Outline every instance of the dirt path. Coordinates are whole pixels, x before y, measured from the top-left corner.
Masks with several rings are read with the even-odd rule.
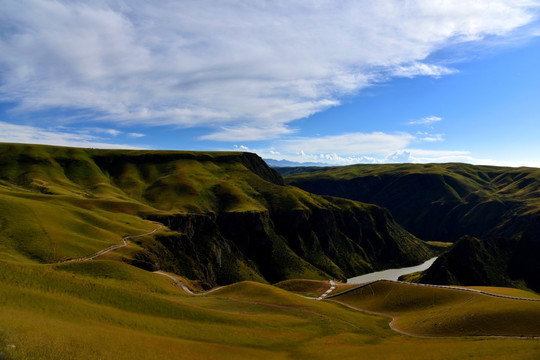
[[[438,335],[422,335],[409,332],[403,330],[397,327],[396,323],[398,319],[398,317],[389,314],[371,311],[366,309],[359,308],[341,301],[335,300],[329,300],[354,310],[373,315],[382,316],[391,319],[389,326],[392,330],[398,333],[409,336],[413,337],[422,338],[434,338],[443,339],[447,338],[451,339],[468,338],[491,338],[514,339],[530,340],[532,339],[536,340],[540,339],[540,337],[534,336],[525,337],[521,336],[488,335],[466,335],[460,336]]]
[[[319,296],[316,300],[322,300],[328,297],[332,291],[336,288],[336,284],[335,284],[334,280],[329,280],[330,288],[324,293]]]
[[[139,237],[147,236],[152,234],[163,228],[163,226],[159,224],[158,228],[146,233],[137,235],[124,236],[121,240],[122,244],[113,245],[101,250],[94,254],[90,256],[81,258],[70,259],[63,262],[69,262],[86,261],[94,259],[110,252],[117,249],[128,246],[127,240]]]
[[[326,296],[329,298],[333,298],[372,284],[382,281],[418,286],[430,287],[444,289],[463,291],[495,297],[514,300],[531,301],[540,302],[540,299],[528,298],[516,297],[498,294],[491,293],[480,290],[460,287],[455,286],[439,285],[425,284],[405,282],[401,281],[389,280],[378,280],[374,281],[365,283],[353,288],[344,291],[338,294]]]
[[[166,273],[162,271],[159,270],[152,273],[164,276],[165,276],[171,279],[187,293],[193,295],[205,295],[213,292],[219,289],[223,288],[223,286],[215,287],[208,291],[199,293],[196,293],[190,290],[180,279],[175,276]]]

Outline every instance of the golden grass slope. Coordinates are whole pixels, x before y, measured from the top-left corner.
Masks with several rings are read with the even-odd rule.
[[[237,283],[205,296],[191,296],[186,294],[171,280],[119,262],[94,260],[86,262],[53,265],[17,264],[0,261],[0,351],[5,359],[278,359],[442,359],[482,358],[503,359],[535,359],[540,352],[540,343],[534,340],[504,339],[431,339],[403,336],[391,330],[385,318],[363,313],[332,302],[309,300],[269,285],[250,282]]]
[[[522,337],[540,337],[540,302],[506,299],[472,292],[385,281],[379,281],[353,291],[343,294],[332,299],[362,310],[383,314],[394,318],[393,325],[395,329],[414,335],[425,336],[499,336]]]
[[[285,280],[273,285],[277,287],[303,296],[312,297],[318,297],[326,292],[330,287],[329,281],[314,280],[302,279],[292,279],[290,280]],[[346,284],[338,282],[335,282],[336,288],[332,292],[332,294],[336,294],[349,289],[356,287],[358,285],[350,284]]]

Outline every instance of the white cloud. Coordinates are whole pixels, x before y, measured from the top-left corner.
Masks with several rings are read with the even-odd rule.
[[[261,127],[255,126],[224,127],[222,127],[218,130],[208,135],[201,136],[200,139],[205,140],[232,141],[236,141],[240,140],[245,141],[264,140],[277,137],[281,135],[288,134],[295,131],[280,124],[276,124],[276,126]]]
[[[130,137],[134,138],[138,138],[146,136],[145,134],[139,133],[128,133],[127,135]]]
[[[443,75],[447,75],[452,74],[457,72],[457,70],[447,68],[443,66],[422,63],[418,62],[413,62],[415,63],[404,65],[399,65],[392,69],[391,72],[392,75],[398,77],[406,77],[410,78],[421,75],[426,76],[430,76],[439,77]]]
[[[398,163],[402,163],[406,162],[413,163],[446,162],[467,162],[472,163],[474,160],[469,151],[458,151],[436,150],[408,149],[403,149],[387,155],[382,162]]]
[[[166,0],[157,2],[102,0],[91,2],[51,0],[8,0],[3,2],[0,17],[0,101],[16,102],[20,111],[59,108],[83,110],[99,120],[156,125],[206,126],[218,129],[205,139],[232,141],[235,135],[242,140],[268,139],[290,133],[288,123],[339,104],[342,96],[355,93],[381,79],[396,76],[441,76],[454,72],[443,64],[426,64],[426,56],[448,45],[479,40],[487,36],[503,37],[535,19],[538,1],[479,0],[403,1],[399,0],[363,1],[266,1],[241,2],[231,1],[180,1]]]
[[[444,120],[440,117],[436,116],[431,115],[433,116],[428,116],[423,118],[411,121],[407,124],[412,125],[430,125],[436,122],[438,122]]]
[[[381,132],[374,132],[372,133],[349,133],[338,135],[307,138],[300,138],[289,140],[283,140],[279,142],[279,147],[281,151],[292,153],[299,153],[301,152],[313,154],[318,154],[322,153],[331,154],[335,153],[343,155],[370,154],[384,154],[404,148],[416,138],[408,133],[403,133],[389,134]]]
[[[0,142],[26,143],[35,144],[57,145],[64,146],[94,148],[119,149],[140,149],[144,147],[136,147],[128,145],[106,143],[98,136],[92,135],[85,131],[76,132],[70,131],[60,128],[62,127],[49,129],[31,126],[12,124],[0,121]]]
[[[444,141],[444,135],[442,134],[436,134],[429,132],[419,132],[418,131],[417,136],[418,141],[429,142],[435,142]]]
[[[115,129],[105,128],[99,128],[93,127],[91,128],[82,128],[77,131],[79,131],[85,133],[99,133],[108,135],[116,137],[117,136],[123,133],[120,131]],[[65,127],[58,127],[62,129],[68,129]]]

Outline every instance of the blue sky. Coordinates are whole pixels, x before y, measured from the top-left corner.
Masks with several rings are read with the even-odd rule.
[[[45,0],[0,0],[0,141],[51,144],[82,147],[253,151],[266,158],[335,164],[401,162],[438,162],[459,161],[468,163],[540,167],[540,39],[540,1],[364,1],[346,2],[324,1],[161,1],[154,4],[143,1],[98,0],[94,2]]]

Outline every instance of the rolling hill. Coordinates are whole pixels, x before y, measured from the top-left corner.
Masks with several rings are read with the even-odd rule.
[[[325,359],[332,357],[343,359],[367,358],[372,359],[452,359],[475,358],[510,359],[535,359],[540,352],[538,340],[526,338],[531,334],[537,336],[540,302],[523,306],[478,295],[469,301],[470,293],[420,287],[385,282],[334,297],[341,302],[310,300],[270,285],[252,282],[239,282],[203,296],[188,295],[171,280],[118,261],[96,260],[49,265],[30,262],[0,260],[0,356],[6,360],[34,359],[226,359],[285,359],[298,358]],[[386,318],[364,312],[369,310],[397,317],[397,327],[416,333],[414,337],[401,334],[391,329]],[[293,281],[290,285],[304,287],[305,281]],[[461,337],[465,335],[497,335],[492,337]],[[506,335],[519,334],[517,338],[502,338]]]
[[[393,318],[391,326],[397,331],[414,336],[487,336],[536,337],[540,332],[540,301],[517,300],[450,288],[425,286],[387,281],[378,281],[333,297],[330,299],[365,311],[384,315]]]

